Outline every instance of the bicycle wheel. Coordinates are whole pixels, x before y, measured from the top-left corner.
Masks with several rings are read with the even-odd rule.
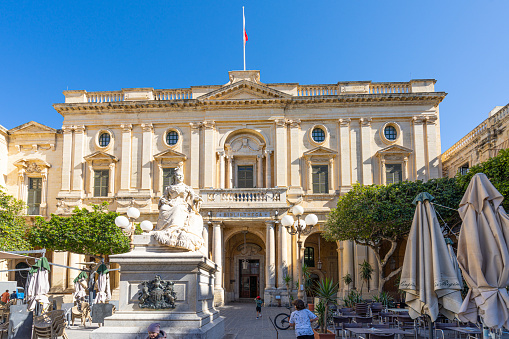
[[[281,330],[286,330],[290,327],[289,320],[289,315],[285,313],[281,313],[275,316],[274,322],[276,327]]]

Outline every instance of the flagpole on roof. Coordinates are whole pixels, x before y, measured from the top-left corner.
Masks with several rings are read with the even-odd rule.
[[[243,9],[243,55],[244,67],[244,71],[246,71],[246,66],[245,51],[245,47],[247,39],[247,36],[245,28],[245,19],[244,10],[244,6],[242,7]]]

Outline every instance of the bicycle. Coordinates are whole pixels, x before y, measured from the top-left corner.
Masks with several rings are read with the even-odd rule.
[[[274,323],[277,328],[281,330],[287,330],[290,326],[290,322],[289,322],[291,310],[293,310],[292,309],[291,305],[290,307],[286,307],[290,313],[278,313],[274,319]]]

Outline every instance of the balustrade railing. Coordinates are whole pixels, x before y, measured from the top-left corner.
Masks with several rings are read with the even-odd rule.
[[[189,89],[167,89],[163,90],[155,90],[154,92],[154,96],[155,100],[175,100],[188,99],[192,99],[192,91]]]
[[[411,85],[408,83],[373,83],[369,85],[369,94],[377,94],[398,93],[411,93]]]
[[[297,96],[313,96],[334,95],[338,95],[338,86],[336,85],[304,85],[302,86],[298,86],[297,91]]]
[[[89,92],[85,95],[87,95],[87,102],[92,103],[113,102],[124,101],[124,94],[120,91],[112,91],[108,92]]]
[[[491,126],[509,115],[509,103],[495,114],[485,120],[469,133],[452,146],[447,151],[443,153],[442,158],[443,163],[464,147],[470,144],[474,138],[478,137],[479,135],[483,133]]]
[[[221,204],[229,203],[233,204],[250,203],[277,203],[279,202],[286,203],[286,189],[276,188],[260,188],[246,189],[239,188],[235,189],[201,189],[200,193],[204,203],[223,203]]]

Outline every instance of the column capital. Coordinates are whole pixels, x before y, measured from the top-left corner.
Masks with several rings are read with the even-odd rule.
[[[422,116],[414,116],[413,118],[412,116],[412,121],[414,125],[422,125],[425,121],[426,118]]]
[[[121,128],[123,133],[131,132],[132,128],[132,124],[121,124],[120,127]]]
[[[273,150],[265,150],[264,153],[266,156],[269,155],[271,155],[273,152]]]
[[[141,125],[143,132],[152,132],[153,130],[153,124],[149,123],[145,124],[146,123],[142,124]]]
[[[292,128],[300,128],[301,121],[300,119],[296,119],[294,120],[287,120],[287,124]]]
[[[275,119],[274,121],[277,127],[285,127],[287,125],[288,121],[288,119],[282,118],[280,119]]]
[[[192,129],[198,129],[202,126],[202,122],[190,122],[189,124]]]
[[[427,125],[435,125],[437,123],[438,117],[435,115],[429,115],[431,116],[427,116],[425,119]]]
[[[217,227],[222,228],[224,226],[222,221],[218,221],[210,220],[210,224],[214,227]]]
[[[351,119],[349,118],[342,118],[338,120],[339,123],[341,127],[348,127],[350,125]]]
[[[74,128],[72,129],[74,129],[76,133],[84,133],[86,128],[85,129],[85,125],[76,125],[72,127]]]
[[[211,120],[205,120],[207,121],[203,121],[202,126],[206,129],[215,129],[215,121]]]
[[[71,134],[73,130],[73,126],[69,125],[63,125],[62,128],[63,133],[66,134]]]
[[[274,228],[276,223],[276,221],[274,220],[266,220],[264,221],[265,223],[267,228]]]
[[[222,158],[226,157],[224,149],[223,151],[217,151],[217,155],[221,158]]]
[[[361,117],[360,122],[361,127],[367,127],[371,126],[371,124],[372,118],[362,118]]]

